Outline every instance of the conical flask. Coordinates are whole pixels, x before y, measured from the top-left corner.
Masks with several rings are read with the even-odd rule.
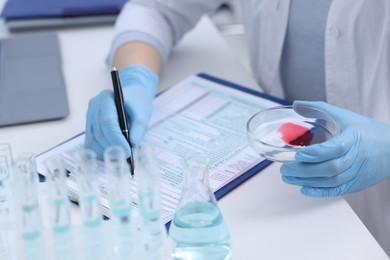
[[[207,157],[197,154],[186,158],[183,162],[183,172],[184,184],[181,196],[173,219],[169,230],[169,234],[173,259],[202,259],[219,260],[228,259],[231,253],[231,241],[229,232],[225,224],[214,195],[209,186],[208,165]]]

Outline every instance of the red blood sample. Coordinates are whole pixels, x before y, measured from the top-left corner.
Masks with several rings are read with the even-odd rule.
[[[309,128],[299,125],[292,123],[284,123],[276,130],[282,134],[281,138],[286,144],[304,146],[310,145],[311,142],[313,138],[313,134],[310,130]]]

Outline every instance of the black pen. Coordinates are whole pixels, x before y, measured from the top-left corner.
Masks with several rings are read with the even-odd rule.
[[[114,67],[111,72],[111,76],[113,84],[114,94],[114,98],[119,121],[120,128],[130,147],[130,150],[131,154],[127,161],[129,163],[131,175],[133,178],[134,174],[134,166],[133,151],[131,142],[130,137],[130,133],[127,126],[127,121],[124,106],[123,94],[119,76],[118,71]]]

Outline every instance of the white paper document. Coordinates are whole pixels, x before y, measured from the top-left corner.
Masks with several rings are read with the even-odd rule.
[[[210,162],[209,169],[210,185],[213,191],[219,190],[258,164],[264,159],[254,153],[248,145],[246,133],[246,123],[251,116],[260,110],[281,104],[198,76],[191,76],[162,93],[155,99],[152,118],[144,142],[153,145],[159,163],[161,179],[161,194],[162,216],[165,223],[169,222],[172,218],[181,193],[182,183],[181,158],[194,153],[202,153],[207,155]],[[68,178],[68,185],[72,195],[77,198],[77,185],[76,178],[71,174],[75,164],[72,159],[72,153],[76,150],[82,148],[85,134],[81,134],[39,155],[37,161],[38,172],[45,176],[45,170],[42,164],[44,159],[57,154],[63,157],[66,163],[66,167],[70,174]],[[104,172],[104,164],[100,160],[98,169],[100,178],[101,203],[105,208],[109,209],[108,196],[108,189]],[[137,206],[137,191],[136,184],[137,178],[135,174],[131,189],[134,199],[132,203]]]

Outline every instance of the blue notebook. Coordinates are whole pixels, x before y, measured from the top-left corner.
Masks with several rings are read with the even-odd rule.
[[[105,23],[114,22],[118,14],[127,0],[32,0],[28,1],[24,0],[7,0],[1,14],[10,30],[35,29],[53,27],[84,25],[95,25]]]

